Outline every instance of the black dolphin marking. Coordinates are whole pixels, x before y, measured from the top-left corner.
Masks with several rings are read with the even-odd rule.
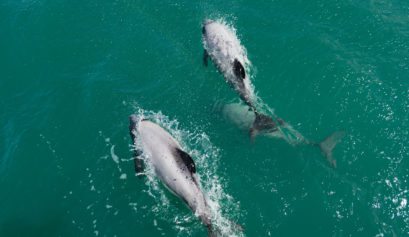
[[[192,158],[189,154],[182,150],[178,148],[176,148],[175,151],[176,155],[178,155],[181,159],[183,163],[192,174],[196,173],[196,167],[194,162]]]
[[[142,158],[138,157],[141,156],[143,152],[141,151],[143,150],[136,149],[134,152],[133,157],[134,161],[135,169],[136,174],[140,174],[143,173],[144,169],[144,166]]]
[[[135,149],[133,153],[133,161],[134,159],[135,170],[136,174],[141,174],[144,170],[144,166],[142,158],[140,157],[142,154],[143,153],[142,150],[136,149]],[[131,115],[129,118],[130,123],[129,128],[129,132],[133,143],[135,143],[136,135],[136,128],[138,121],[138,117],[135,115]]]
[[[203,62],[204,66],[208,67],[206,66],[208,66],[208,61],[209,55],[206,49],[204,49],[203,56]]]
[[[245,79],[246,75],[245,70],[242,64],[236,59],[235,58],[233,65],[233,70],[235,75],[243,80]]]

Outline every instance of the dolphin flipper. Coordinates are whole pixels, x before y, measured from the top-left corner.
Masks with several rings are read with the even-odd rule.
[[[209,55],[206,49],[204,49],[203,56],[203,62],[204,66],[208,67],[206,66],[208,66],[208,61]]]

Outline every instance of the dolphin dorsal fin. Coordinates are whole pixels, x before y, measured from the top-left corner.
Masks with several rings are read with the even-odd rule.
[[[256,116],[252,126],[250,130],[250,136],[252,140],[253,140],[256,135],[260,133],[267,133],[265,132],[272,133],[279,132],[278,126],[270,116],[255,111],[255,116]],[[279,124],[279,125],[283,125],[284,121],[280,119],[276,119]]]
[[[182,150],[178,148],[176,148],[176,152],[179,156],[185,165],[191,173],[196,173],[196,169],[195,164],[192,158],[189,154]]]
[[[245,70],[242,64],[236,59],[235,58],[233,65],[233,70],[235,75],[241,79],[244,80],[246,76]]]

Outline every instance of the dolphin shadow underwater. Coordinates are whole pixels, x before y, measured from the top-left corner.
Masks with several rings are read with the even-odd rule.
[[[246,124],[246,128],[249,129],[249,134],[252,142],[257,135],[262,134],[272,137],[282,138],[292,145],[298,145],[303,144],[319,147],[322,153],[332,167],[336,168],[336,161],[333,157],[332,152],[336,145],[345,135],[345,131],[337,131],[333,133],[320,142],[315,142],[305,139],[302,135],[283,120],[272,113],[271,117],[260,111],[262,106],[255,95],[254,88],[251,83],[249,75],[250,62],[247,57],[246,50],[241,44],[235,32],[225,22],[206,19],[203,23],[202,28],[202,40],[204,49],[203,58],[204,65],[207,66],[209,57],[211,59],[218,70],[224,77],[226,81],[237,93],[246,106],[235,104],[226,105],[224,109],[225,113],[230,110],[231,114],[228,117],[240,125]]]
[[[133,158],[135,166],[135,172],[140,178],[145,169],[144,161],[149,163],[153,168],[155,174],[168,190],[177,197],[181,199],[188,206],[207,228],[208,232],[208,236],[220,236],[220,229],[212,222],[212,212],[206,197],[201,188],[199,180],[196,173],[196,166],[192,157],[186,152],[183,149],[177,140],[170,135],[167,131],[155,123],[148,120],[139,118],[135,115],[129,116],[129,132],[133,143],[136,147],[138,140],[141,144],[142,149],[134,149]],[[243,228],[232,221],[229,221],[236,231],[242,232]]]

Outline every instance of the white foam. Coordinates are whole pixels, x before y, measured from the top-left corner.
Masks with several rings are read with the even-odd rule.
[[[407,199],[405,198],[403,198],[400,203],[399,208],[403,209],[404,208],[407,206]]]
[[[115,145],[112,145],[110,151],[112,160],[116,163],[118,164],[119,162],[119,157],[115,154],[114,149],[115,149]]]

